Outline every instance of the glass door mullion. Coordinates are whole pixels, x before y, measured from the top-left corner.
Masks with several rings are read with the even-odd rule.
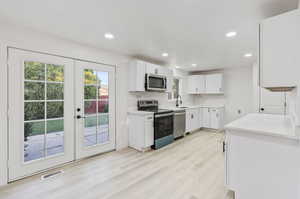
[[[47,96],[47,64],[43,64],[45,65],[45,72],[44,85],[45,83],[44,89],[45,87],[44,92],[44,120],[45,124],[44,137],[44,158],[48,157],[47,156],[47,149],[46,151],[47,145],[47,100],[46,102]]]

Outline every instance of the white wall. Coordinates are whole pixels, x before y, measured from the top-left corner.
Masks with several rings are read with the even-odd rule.
[[[124,91],[123,82],[126,81],[123,65],[118,63],[128,63],[129,57],[119,55],[102,50],[85,46],[75,42],[69,41],[38,32],[16,27],[12,25],[6,24],[0,22],[1,31],[0,32],[0,94],[1,92],[0,99],[0,185],[6,184],[7,180],[7,132],[7,86],[7,67],[6,63],[7,47],[13,47],[57,55],[101,63],[109,64],[116,67],[116,88],[117,92],[116,101],[116,114],[117,118],[116,123],[116,137],[117,149],[127,147],[126,139],[124,142],[123,134],[118,132],[122,130],[122,126],[126,120],[125,116],[127,112],[126,103],[119,99],[126,98],[126,93]]]
[[[243,116],[247,114],[255,111],[254,107],[253,98],[253,79],[252,67],[243,67],[239,68],[231,68],[220,71],[208,72],[210,73],[223,72],[224,76],[224,95],[195,95],[195,104],[207,104],[211,105],[218,104],[216,105],[225,104],[225,124],[230,122]],[[241,112],[240,114],[238,113],[239,109]]]

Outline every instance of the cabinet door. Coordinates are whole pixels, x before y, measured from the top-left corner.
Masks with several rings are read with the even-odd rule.
[[[221,74],[212,74],[210,75],[206,75],[206,93],[222,93],[223,91],[222,87],[222,83],[223,75]]]
[[[193,131],[199,128],[200,128],[199,121],[199,109],[197,108],[195,109],[190,109],[191,117],[191,131]]]
[[[136,78],[135,85],[135,91],[145,91],[145,77],[146,63],[141,61],[137,61],[137,65],[135,69],[136,69],[135,77],[133,77],[131,78]]]
[[[300,58],[299,54],[300,50],[300,41],[299,37],[300,33],[300,11],[297,10],[277,16],[264,20],[261,25],[260,54],[261,69],[260,73],[261,77],[261,87],[284,87],[297,86],[299,82],[299,76],[300,70],[298,66],[300,65]]]
[[[203,108],[199,108],[198,113],[198,122],[199,120],[198,128],[202,128],[203,126]]]
[[[191,109],[187,109],[186,112],[186,132],[190,132],[192,129],[192,122],[191,113]]]
[[[188,76],[188,93],[191,94],[197,94],[197,76],[193,76],[195,75],[191,76]]]
[[[198,109],[189,109],[187,110],[186,111],[186,132],[190,132],[195,130],[199,128],[198,126],[199,122]]]
[[[147,63],[146,66],[146,73],[151,74],[158,74],[158,65],[153,64],[149,63]]]
[[[203,126],[203,127],[208,128],[210,128],[210,109],[208,108],[202,108],[203,114],[203,124],[202,122]]]
[[[173,78],[173,71],[170,69],[166,67],[159,67],[158,70],[158,74],[161,75],[165,75],[167,78],[167,92],[172,92],[173,86],[173,82],[174,84],[173,80],[174,76]]]
[[[197,93],[202,94],[200,93],[205,93],[206,91],[206,76],[204,75],[197,75],[197,81],[196,79],[197,83]]]
[[[146,63],[142,61],[132,61],[130,64],[128,72],[128,81],[129,79],[128,91],[132,92],[139,91],[145,91],[145,79],[146,67]]]
[[[193,130],[199,129],[201,127],[200,122],[199,112],[199,108],[197,108],[193,110],[194,117],[193,126],[194,127]]]
[[[154,120],[153,116],[146,116],[145,121],[145,143],[144,147],[146,148],[152,146],[154,143]]]
[[[215,108],[211,109],[210,110],[210,128],[217,129],[221,128],[220,127],[220,118],[221,114],[219,109],[213,109]]]

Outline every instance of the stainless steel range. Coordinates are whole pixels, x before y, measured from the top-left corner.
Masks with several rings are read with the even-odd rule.
[[[138,103],[138,110],[143,111],[155,112],[154,113],[154,145],[151,147],[154,149],[158,149],[163,147],[173,142],[174,140],[174,134],[173,136],[174,128],[174,112],[171,110],[163,109],[159,109],[158,106],[158,101],[156,100],[139,100]]]

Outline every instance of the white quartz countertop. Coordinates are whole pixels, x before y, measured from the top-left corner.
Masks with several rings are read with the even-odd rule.
[[[201,105],[186,106],[189,108],[223,108],[226,106],[222,105],[212,105],[204,104],[199,104]]]
[[[252,113],[254,114],[249,114],[237,120],[230,123],[225,126],[225,130],[235,130],[235,132],[239,132],[239,131],[257,134],[261,134],[269,136],[284,137],[284,138],[295,139],[299,140],[299,136],[298,127],[294,126],[290,116],[278,115],[264,114]]]
[[[182,105],[179,107],[162,107],[162,108],[166,109],[175,110],[173,111],[185,109],[202,108],[223,108],[226,106],[222,105],[207,105],[201,104],[199,105]],[[180,108],[180,107],[184,107],[185,108]]]

